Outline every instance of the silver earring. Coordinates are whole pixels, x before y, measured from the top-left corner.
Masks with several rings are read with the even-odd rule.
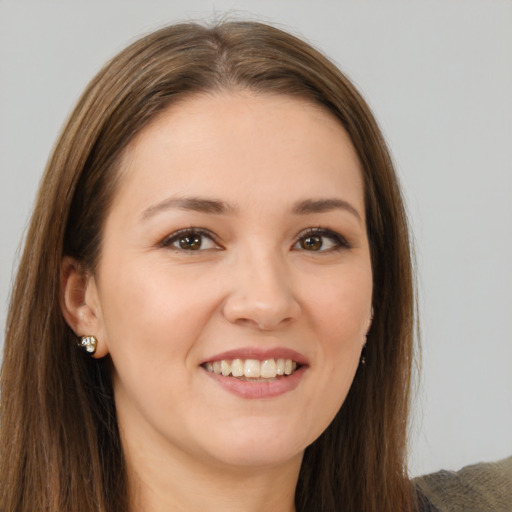
[[[79,339],[78,345],[83,351],[92,356],[95,352],[97,347],[97,339],[93,336],[84,336]]]

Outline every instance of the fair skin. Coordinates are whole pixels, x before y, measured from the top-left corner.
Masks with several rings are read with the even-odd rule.
[[[256,95],[247,91],[192,96],[170,107],[137,136],[123,156],[120,184],[104,226],[102,250],[96,273],[83,279],[77,263],[67,257],[63,265],[63,313],[77,335],[94,334],[100,342],[95,357],[110,355],[119,425],[129,475],[133,511],[294,511],[294,492],[304,449],[324,431],[341,406],[353,380],[370,320],[372,281],[360,165],[348,135],[331,114],[303,100],[280,95]],[[223,375],[220,369],[234,373],[239,363],[246,376]],[[271,374],[252,376],[263,368]]]

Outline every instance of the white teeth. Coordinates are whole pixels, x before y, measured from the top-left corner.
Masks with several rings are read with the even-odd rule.
[[[224,376],[243,377],[251,379],[272,379],[278,376],[290,375],[296,370],[298,366],[296,362],[290,359],[285,359],[279,358],[276,360],[272,358],[261,361],[254,359],[249,359],[245,360],[239,359],[235,359],[231,361],[227,360],[219,360],[212,362],[208,362],[204,364],[204,368],[211,373],[220,374]]]
[[[259,378],[260,376],[260,371],[261,365],[259,360],[252,359],[248,359],[245,361],[244,368],[244,376],[251,378]]]
[[[266,378],[275,378],[277,374],[276,369],[278,368],[274,359],[269,359],[264,361],[261,364],[261,377]]]
[[[244,372],[244,365],[242,360],[240,359],[235,359],[232,361],[231,368],[231,372],[232,376],[237,377],[243,376]]]
[[[231,372],[231,364],[229,364],[229,362],[225,360],[222,360],[221,363],[221,369],[222,375],[227,376],[229,376]]]

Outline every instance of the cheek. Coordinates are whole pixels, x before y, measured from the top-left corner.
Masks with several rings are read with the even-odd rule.
[[[361,347],[364,342],[364,338],[371,312],[372,286],[371,268],[355,268],[351,267],[335,273],[327,279],[308,290],[307,306],[310,310],[310,317],[315,323],[315,329],[322,332],[324,338],[334,345],[333,349],[342,350],[353,343]]]
[[[371,273],[366,267],[360,269],[352,267],[345,272],[338,272],[329,279],[324,281],[323,286],[315,288],[315,292],[310,294],[308,303],[310,308],[309,317],[313,323],[312,328],[318,340],[318,348],[321,353],[319,360],[322,364],[314,370],[318,391],[315,396],[315,404],[307,411],[312,414],[316,409],[318,416],[309,418],[319,436],[333,419],[347,396],[359,364],[361,350],[365,340],[366,329],[371,309],[372,284]]]
[[[165,418],[169,416],[162,411],[172,412],[180,401],[189,402],[193,401],[191,368],[198,361],[194,359],[194,348],[218,303],[214,286],[207,279],[191,279],[187,273],[177,273],[165,265],[147,266],[120,264],[109,269],[105,266],[105,278],[102,282],[102,309],[109,350],[113,365],[114,386],[119,413],[131,421],[139,417],[140,412],[153,423],[158,423],[154,411],[159,411]]]
[[[216,306],[216,300],[213,295],[215,288],[211,283],[198,279],[190,281],[186,276],[163,266],[128,265],[121,263],[109,269],[105,267],[101,298],[103,319],[106,331],[108,347],[114,362],[118,361],[138,368],[137,371],[144,371],[144,363],[151,364],[153,369],[183,362],[188,350],[200,334],[202,328]]]

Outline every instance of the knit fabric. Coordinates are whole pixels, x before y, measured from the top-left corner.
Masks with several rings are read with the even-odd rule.
[[[512,456],[501,461],[490,463],[481,463],[468,466],[457,472],[444,470],[414,479],[414,482],[418,489],[419,493],[424,495],[434,508],[440,512],[512,512]]]

